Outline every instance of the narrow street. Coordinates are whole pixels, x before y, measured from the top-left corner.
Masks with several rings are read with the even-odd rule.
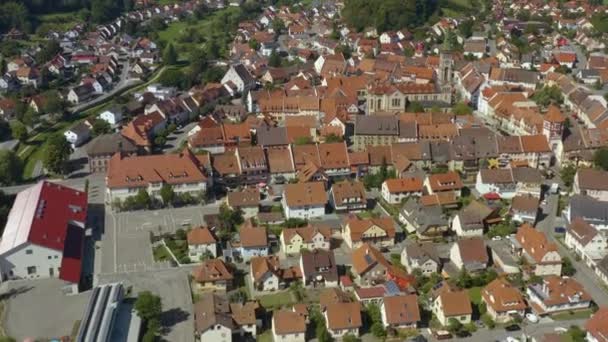
[[[554,234],[554,227],[559,226],[565,226],[564,219],[558,216],[557,213],[559,199],[559,195],[550,195],[547,199],[547,203],[545,207],[546,217],[536,225],[536,228],[542,231],[548,236],[550,240],[556,243],[559,252],[562,257],[566,256],[569,258],[577,272],[573,277],[582,284],[592,297],[595,303],[600,306],[604,306],[608,305],[608,291],[589,267],[582,262],[577,261],[572,253],[561,243],[556,238]]]

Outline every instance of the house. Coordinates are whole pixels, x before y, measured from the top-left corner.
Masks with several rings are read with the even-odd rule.
[[[385,283],[390,280],[394,280],[400,287],[404,288],[411,285],[412,278],[386,260],[382,253],[377,249],[366,243],[357,249],[353,250],[351,255],[352,261],[352,271],[355,276],[355,281],[362,287]]]
[[[531,284],[525,289],[529,299],[528,302],[532,310],[538,315],[543,315],[587,309],[591,305],[592,298],[578,281],[573,278],[551,275],[543,278],[541,283]]]
[[[459,174],[453,171],[451,172],[444,173],[438,174],[432,174],[427,176],[424,183],[425,188],[428,194],[433,194],[443,192],[454,192],[459,198],[463,184]]]
[[[519,194],[529,194],[537,197],[541,197],[541,192],[542,176],[537,169],[526,167],[516,167],[518,168],[496,169],[482,169],[477,174],[475,188],[482,196],[492,194],[504,199],[511,199]]]
[[[329,250],[331,246],[331,232],[329,227],[314,225],[315,226],[309,224],[305,227],[297,228],[284,228],[282,231],[280,236],[281,246],[285,254],[290,255],[298,254],[303,249],[311,250],[320,249]]]
[[[74,105],[82,103],[87,101],[92,98],[95,92],[94,88],[91,84],[87,83],[86,84],[80,85],[73,88],[69,90],[67,97],[67,101]]]
[[[469,272],[473,272],[485,270],[489,263],[489,259],[484,240],[480,237],[475,237],[471,238],[458,240],[456,243],[454,243],[450,249],[450,258],[454,265],[460,270],[465,269]]]
[[[98,118],[104,121],[113,126],[114,126],[118,124],[122,121],[123,115],[122,110],[118,108],[112,108],[114,109],[110,109],[106,110],[100,114],[99,114]]]
[[[497,323],[506,323],[512,320],[516,317],[524,317],[525,311],[527,307],[526,303],[520,291],[502,278],[497,278],[481,290],[482,302],[486,303],[487,312],[492,319]]]
[[[365,219],[361,219],[356,216],[351,216],[346,220],[343,231],[343,238],[345,243],[352,249],[358,248],[364,244],[369,244],[379,248],[385,248],[393,246],[395,243],[395,224],[391,217],[386,217]]]
[[[608,201],[608,183],[606,180],[608,176],[608,172],[600,170],[588,168],[580,168],[577,172],[574,178],[573,189],[573,193],[579,195],[587,195],[599,201]]]
[[[310,182],[306,183],[287,184],[284,188],[282,202],[284,213],[286,218],[297,218],[308,219],[323,216],[325,213],[325,207],[328,201],[323,182]]]
[[[338,267],[336,263],[333,251],[320,249],[314,249],[312,250],[302,250],[300,257],[300,266],[303,284],[306,286],[312,285],[314,287],[338,287]]]
[[[407,232],[410,233],[415,233],[421,239],[431,239],[435,237],[443,235],[448,229],[449,221],[443,211],[442,207],[437,205],[431,206],[424,206],[421,202],[409,200],[403,207],[399,213],[399,221],[404,225]]]
[[[608,341],[608,326],[605,321],[608,321],[608,308],[604,307],[600,307],[593,315],[585,324],[584,328],[587,332],[586,337],[586,341],[591,342],[604,342]]]
[[[240,244],[237,249],[239,254],[244,261],[247,261],[253,257],[260,256],[268,256],[268,240],[266,228],[260,227],[254,227],[249,220],[241,228],[239,232]]]
[[[416,269],[420,269],[423,275],[428,275],[439,272],[440,268],[440,260],[437,254],[435,247],[432,243],[413,243],[405,246],[401,253],[401,262],[407,269],[408,273],[412,273]]]
[[[367,209],[367,199],[363,183],[357,181],[345,180],[343,181],[334,183],[331,188],[330,193],[329,200],[335,211],[341,211],[352,212]]]
[[[455,231],[458,236],[463,237],[467,237],[482,236],[484,231],[489,225],[489,224],[499,222],[501,218],[497,210],[493,209],[478,201],[472,201],[469,205],[458,212],[452,222],[452,230]]]
[[[566,246],[574,251],[588,266],[593,267],[595,263],[604,258],[608,253],[608,237],[601,233],[592,225],[586,222],[583,218],[577,217],[570,222],[566,231],[565,242]]]
[[[528,223],[533,225],[536,221],[539,210],[540,199],[531,195],[519,195],[514,197],[513,198],[511,203],[510,212],[513,221],[524,223]]]
[[[40,182],[18,193],[8,215],[0,243],[0,264],[1,280],[31,279],[46,278],[58,278],[65,282],[65,289],[72,293],[78,293],[81,280],[84,249],[86,221],[88,205],[87,200],[87,194],[78,190],[45,181]]]
[[[300,313],[291,310],[281,309],[273,312],[272,319],[272,335],[274,341],[297,342],[305,342],[305,340],[307,322],[306,317]]]
[[[277,256],[258,256],[250,258],[250,274],[252,285],[257,291],[274,291],[279,290],[281,281],[281,273],[280,262]]]
[[[204,155],[194,155],[188,148],[177,154],[152,155],[142,156],[128,156],[122,152],[117,152],[108,163],[108,169],[106,177],[106,202],[113,204],[124,201],[127,197],[134,196],[139,190],[146,190],[149,195],[160,199],[160,190],[163,184],[170,185],[176,194],[188,193],[193,196],[200,196],[207,190],[210,179],[205,165],[208,161]]]
[[[389,296],[386,289],[384,285],[377,285],[372,287],[363,287],[354,289],[354,294],[357,301],[365,305],[372,304],[379,304],[381,305],[385,297]]]
[[[196,227],[187,232],[188,254],[190,260],[196,262],[202,259],[203,257],[208,256],[215,258],[217,257],[217,240],[209,228],[205,227]]]
[[[129,140],[117,132],[113,134],[106,134],[100,135],[95,138],[87,145],[86,150],[90,172],[95,173],[103,173],[107,172],[107,168],[109,161],[114,154],[121,152],[126,156],[136,155],[139,149]]]
[[[576,217],[580,217],[600,231],[606,231],[608,228],[608,202],[599,201],[589,196],[581,195],[574,195],[570,197],[570,202],[568,206],[565,210],[564,215],[569,222],[572,222]]]
[[[337,303],[331,303],[327,305],[323,314],[325,319],[325,323],[328,331],[332,337],[337,339],[349,334],[359,337],[359,330],[362,326],[361,307],[359,302],[339,302]]]
[[[256,216],[259,212],[260,196],[260,192],[258,188],[248,188],[240,191],[229,192],[227,196],[227,204],[230,209],[235,210],[240,210],[242,214],[243,218],[248,219]]]
[[[413,294],[408,295],[403,295],[391,296],[384,298],[382,305],[380,307],[381,316],[383,325],[388,328],[399,329],[415,329],[421,318],[417,295]]]
[[[443,326],[448,326],[450,319],[454,319],[464,325],[471,322],[472,310],[471,301],[467,290],[456,290],[452,289],[448,286],[443,286],[439,293],[433,301],[432,306],[432,312],[441,324]]]
[[[220,296],[214,293],[204,293],[194,305],[194,317],[195,335],[199,341],[207,341],[232,342],[232,334],[235,329],[235,325],[230,312],[230,303],[225,296]]]
[[[538,276],[554,275],[559,276],[561,275],[562,260],[560,255],[557,250],[555,243],[549,242],[545,234],[528,224],[523,224],[518,230],[515,239],[515,249],[520,251],[519,255],[524,255],[533,269],[532,273]]]
[[[71,144],[72,148],[78,147],[90,139],[92,131],[92,127],[85,121],[78,123],[70,128],[63,133],[67,141]]]
[[[254,88],[256,83],[254,78],[243,64],[238,64],[234,65],[231,65],[229,69],[223,77],[220,83],[225,86],[234,86],[236,91],[240,93],[245,93],[250,90]]]
[[[421,196],[424,188],[423,181],[421,178],[415,177],[407,177],[409,178],[388,179],[383,182],[381,188],[381,194],[383,199],[390,204],[400,204],[403,200],[412,196]]]
[[[230,289],[232,285],[233,276],[222,259],[209,259],[204,261],[192,271],[192,276],[196,283],[196,288],[199,290],[211,289],[213,290],[226,291]]]

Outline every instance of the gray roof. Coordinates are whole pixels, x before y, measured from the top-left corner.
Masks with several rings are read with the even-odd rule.
[[[581,217],[590,223],[597,222],[608,222],[608,202],[599,201],[591,197],[583,195],[575,195],[570,198],[570,219],[577,217]]]
[[[289,141],[287,136],[287,132],[285,127],[266,127],[262,128],[258,128],[256,131],[257,138],[257,142],[259,146],[269,146],[288,145]]]
[[[137,146],[133,144],[130,140],[120,134],[116,133],[114,134],[107,134],[101,135],[92,140],[87,147],[87,153],[89,156],[112,155],[118,151],[122,151],[128,153],[128,154],[137,152]]]
[[[318,249],[311,251],[303,250],[301,253],[301,263],[303,268],[302,271],[305,276],[312,278],[320,275],[327,281],[338,281],[338,271],[333,251],[329,251]]]
[[[355,122],[355,135],[392,135],[394,136],[399,135],[399,122],[396,116],[375,116],[357,115]]]
[[[417,124],[414,122],[399,122],[399,132],[400,138],[409,139],[416,139],[418,135],[417,133],[418,131]]]
[[[432,161],[436,163],[445,163],[451,160],[451,143],[444,141],[439,141],[437,142],[433,142],[430,144]]]
[[[195,332],[202,333],[218,324],[219,324],[230,329],[234,329],[234,323],[230,313],[230,305],[228,300],[225,296],[221,296],[212,293],[208,293],[201,295],[200,300],[194,304]]]
[[[441,206],[422,206],[417,200],[409,200],[404,206],[401,212],[404,217],[414,226],[414,228],[418,233],[423,234],[428,230],[435,227],[442,227],[448,225],[448,220],[443,213]]]
[[[430,259],[438,263],[440,262],[437,252],[433,243],[413,243],[406,245],[405,250],[407,257],[410,259],[418,260],[421,264],[425,262]]]
[[[245,84],[250,84],[255,82],[255,80],[243,64],[232,65],[235,71],[244,83]]]
[[[80,136],[89,134],[91,130],[91,128],[83,122],[80,122],[70,128],[69,131],[70,131]]]
[[[512,168],[513,177],[516,182],[527,183],[541,183],[543,178],[542,175],[538,169],[527,167],[523,167],[519,168]]]

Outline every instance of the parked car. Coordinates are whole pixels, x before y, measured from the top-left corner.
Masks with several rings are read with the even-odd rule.
[[[443,340],[450,339],[452,338],[452,334],[448,331],[444,330],[438,330],[433,332],[433,336],[438,340]]]
[[[503,238],[500,236],[496,236],[491,239],[494,241],[499,241]]]
[[[555,233],[560,234],[565,234],[566,232],[566,228],[564,227],[555,227],[554,230]]]
[[[521,328],[520,326],[516,324],[511,324],[513,325],[506,326],[505,329],[506,331],[510,331],[510,332],[514,331],[518,331],[522,329]]]
[[[538,323],[539,321],[539,317],[532,313],[529,313],[525,315],[525,316],[528,321],[532,323]]]

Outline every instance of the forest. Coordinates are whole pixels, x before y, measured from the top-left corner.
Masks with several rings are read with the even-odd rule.
[[[133,6],[133,0],[30,0],[14,1],[0,0],[0,32],[6,32],[12,28],[16,28],[28,33],[33,32],[39,23],[37,17],[38,15],[54,13],[69,12],[79,12],[80,16],[94,23],[103,23],[109,21],[118,16],[125,11],[131,10]]]
[[[358,32],[368,27],[374,27],[379,31],[396,30],[404,28],[413,28],[418,27],[426,23],[429,18],[439,10],[439,0],[382,0],[378,1],[358,0],[347,0],[342,14],[344,19],[349,26],[354,27]]]

